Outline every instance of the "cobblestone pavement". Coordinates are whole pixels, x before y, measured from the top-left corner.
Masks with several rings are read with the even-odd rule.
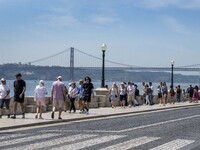
[[[153,150],[175,150],[179,149],[183,150],[198,149],[200,146],[200,130],[199,126],[200,118],[200,105],[195,107],[167,110],[163,111],[149,112],[134,114],[128,114],[121,116],[102,118],[82,120],[46,125],[5,130],[6,131],[0,131],[0,149],[19,150],[25,149],[32,150],[32,149],[45,150],[53,149],[58,150],[74,150],[83,149],[92,150],[96,149],[107,150],[125,150],[129,149],[140,150],[144,150],[148,149]]]
[[[8,119],[7,116],[3,116],[0,120],[0,131],[2,130],[16,128],[31,126],[36,126],[45,124],[49,124],[65,122],[73,121],[78,120],[82,120],[90,118],[98,118],[112,116],[116,116],[124,114],[129,114],[133,113],[134,114],[142,112],[146,112],[159,110],[178,109],[183,107],[187,107],[186,108],[200,105],[200,103],[194,103],[184,102],[186,103],[182,103],[168,104],[164,106],[160,105],[157,104],[152,106],[147,105],[137,106],[139,107],[134,107],[128,108],[130,107],[123,108],[119,107],[115,108],[106,107],[102,108],[90,109],[90,111],[89,115],[81,114],[77,111],[77,113],[73,113],[63,112],[62,115],[63,120],[58,120],[58,112],[55,113],[55,118],[53,121],[51,118],[51,112],[44,113],[43,116],[44,119],[35,119],[35,114],[33,113],[28,113],[27,112],[25,120],[24,118],[23,120],[21,115],[17,115],[17,119]]]

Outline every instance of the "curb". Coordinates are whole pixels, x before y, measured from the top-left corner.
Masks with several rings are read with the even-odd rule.
[[[152,112],[162,110],[178,109],[185,108],[196,107],[200,106],[200,104],[192,104],[194,105],[180,106],[174,106],[170,107],[162,108],[151,109],[138,111],[117,113],[113,114],[109,114],[94,116],[90,116],[78,118],[65,119],[59,120],[53,120],[44,122],[40,122],[27,124],[19,125],[15,125],[7,127],[0,127],[0,131],[5,130],[21,128],[26,127],[39,126],[53,124],[68,122],[76,121],[81,120],[93,119],[100,118],[104,118],[114,116],[120,116],[130,114],[134,114],[146,112]]]

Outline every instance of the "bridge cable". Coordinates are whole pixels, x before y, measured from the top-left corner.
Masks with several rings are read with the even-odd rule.
[[[46,60],[59,55],[63,53],[67,52],[71,49],[69,48],[67,49],[66,49],[62,51],[57,53],[44,58],[39,59],[29,62],[32,63],[36,63],[41,61]]]

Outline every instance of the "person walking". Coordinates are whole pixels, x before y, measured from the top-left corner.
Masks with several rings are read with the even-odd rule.
[[[145,104],[146,104],[146,89],[145,82],[142,82],[141,95],[141,99],[142,105]]]
[[[37,111],[36,109],[36,114],[35,118],[37,119],[38,117],[38,113],[39,115],[39,119],[43,119],[42,116],[43,111],[45,104],[45,95],[47,94],[47,90],[45,86],[44,85],[44,81],[42,80],[40,80],[38,85],[36,87],[34,91],[35,93],[34,100],[36,101]]]
[[[110,97],[112,108],[116,108],[116,102],[118,95],[118,87],[116,83],[114,82],[112,86],[109,91]]]
[[[69,113],[71,113],[72,108],[75,114],[76,111],[75,104],[74,105],[78,92],[78,90],[74,81],[73,83],[72,81],[71,86],[69,93],[70,104],[70,108]]]
[[[26,83],[22,78],[22,77],[21,73],[19,73],[15,75],[16,79],[14,82],[13,87],[14,85],[14,96],[13,109],[13,113],[14,113],[12,117],[10,118],[16,119],[17,104],[20,103],[21,108],[22,112],[22,118],[25,118],[25,111],[24,100],[26,88]]]
[[[57,79],[57,81],[53,82],[51,89],[51,98],[53,101],[53,107],[51,115],[51,118],[54,119],[54,115],[57,108],[59,110],[58,119],[62,119],[61,116],[62,111],[64,103],[66,96],[66,88],[63,82],[62,81],[62,76],[58,76]]]
[[[120,103],[122,108],[125,108],[125,102],[127,95],[127,91],[125,86],[123,82],[122,82],[119,89],[120,99]]]
[[[174,105],[175,101],[174,100],[175,92],[172,86],[170,86],[169,95],[170,93],[170,104],[173,103]]]
[[[162,91],[162,102],[163,106],[165,106],[167,98],[168,92],[168,90],[166,82],[163,82],[162,85],[161,89]]]
[[[83,80],[81,78],[78,83],[79,83],[78,90],[78,104],[80,112],[81,113],[83,113],[83,87],[82,89],[83,84]]]
[[[149,82],[149,87],[151,90],[150,89],[149,99],[150,105],[154,105],[154,100],[153,102],[154,96],[154,88],[152,82]]]
[[[94,87],[92,83],[91,82],[91,78],[88,76],[86,76],[85,79],[85,84],[84,82],[82,87],[83,89],[83,103],[84,101],[83,105],[84,104],[83,106],[85,114],[89,114],[89,104],[91,101],[91,95],[93,94],[94,97],[94,93],[93,91]]]
[[[198,103],[199,98],[200,100],[198,89],[199,91],[199,87],[197,85],[194,87],[194,91],[192,99],[193,102]]]
[[[177,102],[181,102],[181,98],[182,90],[180,86],[181,85],[178,85],[176,91],[176,98]]]
[[[135,94],[134,101],[134,106],[139,106],[140,105],[139,101],[139,98],[138,97],[140,96],[140,92],[138,88],[137,84],[134,84],[135,91],[134,96]]]
[[[133,105],[134,95],[135,91],[134,86],[132,82],[128,82],[127,93],[128,91],[128,99],[129,107],[132,107]]]
[[[192,102],[193,92],[194,94],[194,89],[191,84],[190,84],[187,90],[187,92],[189,96],[190,104]]]
[[[1,80],[0,91],[0,118],[2,118],[2,110],[4,106],[4,102],[6,107],[8,118],[10,118],[10,111],[9,107],[10,103],[10,94],[9,96],[10,92],[10,89],[8,85],[7,86],[6,81],[3,77]]]

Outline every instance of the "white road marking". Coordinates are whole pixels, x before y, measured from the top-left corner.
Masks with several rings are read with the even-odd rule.
[[[14,144],[18,144],[24,142],[30,142],[34,140],[40,140],[38,139],[44,140],[42,139],[52,137],[57,136],[61,134],[43,134],[41,135],[33,135],[21,138],[14,139],[2,141],[0,142],[0,146],[9,146]]]
[[[161,125],[171,123],[179,121],[191,119],[195,118],[200,117],[200,115],[193,115],[195,116],[190,116],[188,117],[175,119],[161,122],[151,124],[142,126],[140,126],[132,128],[122,130],[118,131],[115,132],[125,132],[135,130],[141,129],[145,128],[150,127]]]
[[[78,140],[80,140],[93,137],[98,136],[96,135],[80,134],[76,134],[78,135],[72,135],[65,137],[64,138],[61,134],[61,137],[57,137],[54,139],[47,141],[44,142],[42,139],[41,142],[39,142],[35,143],[22,146],[20,146],[20,149],[25,150],[23,149],[28,149],[32,148],[36,149],[49,147],[54,146],[60,147],[59,146],[59,144],[64,144],[62,143],[70,142]],[[9,149],[12,150],[16,150],[16,148],[11,148],[13,149]]]
[[[0,140],[4,140],[5,141],[6,140],[10,140],[10,138],[13,138],[20,137],[18,138],[26,136],[28,134],[15,134],[1,135],[0,133]],[[0,142],[1,145],[1,141]]]
[[[118,138],[122,138],[125,136],[115,135],[112,135],[108,136],[98,137],[96,138],[80,142],[67,145],[55,148],[52,150],[58,150],[56,149],[62,150],[66,150],[66,148],[69,149],[73,150],[77,150],[89,147],[89,146],[93,146],[99,144],[106,143],[104,142],[109,142],[113,140],[120,139]]]
[[[128,149],[136,147],[150,142],[153,141],[160,139],[161,138],[155,137],[149,137],[143,136],[145,137],[141,137],[127,141],[114,145],[112,145],[108,147],[101,149],[104,150],[114,150],[112,149],[117,150],[128,150]]]
[[[190,144],[196,141],[192,140],[188,140],[182,139],[178,139],[173,141],[172,141],[159,146],[152,149],[150,150],[177,150]]]

